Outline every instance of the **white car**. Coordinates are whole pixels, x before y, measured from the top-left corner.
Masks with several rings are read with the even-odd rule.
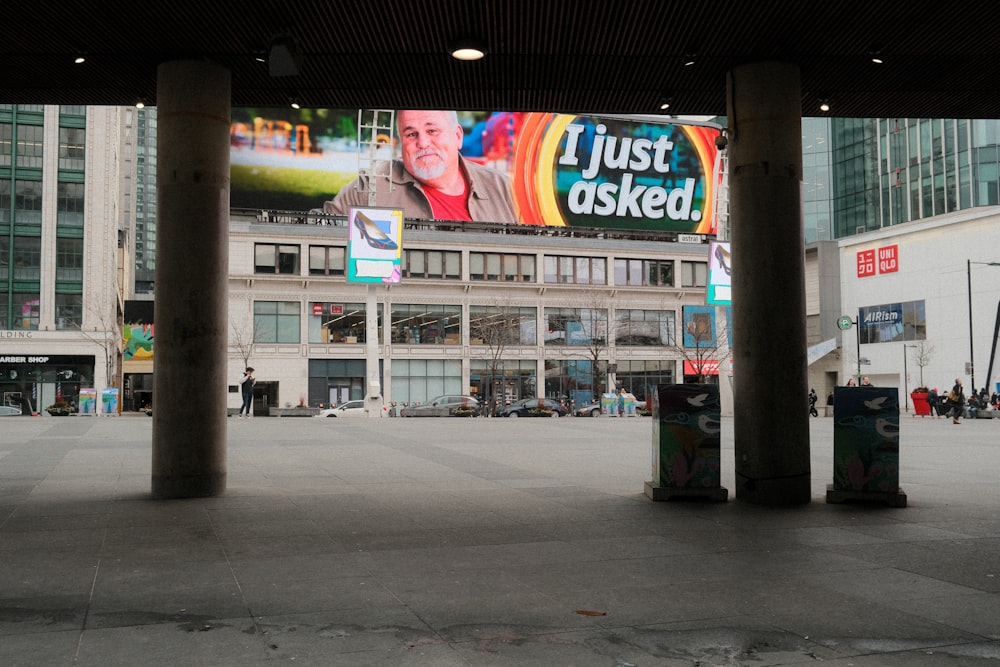
[[[346,417],[366,417],[368,413],[366,409],[364,400],[353,400],[341,404],[334,407],[321,410],[318,416],[323,417],[339,418]]]

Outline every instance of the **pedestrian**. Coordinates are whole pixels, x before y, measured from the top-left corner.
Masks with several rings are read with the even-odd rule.
[[[965,400],[963,385],[961,378],[956,378],[953,388],[948,397],[948,402],[951,409],[951,415],[953,420],[953,424],[960,424],[959,418],[963,415],[963,411]]]
[[[929,407],[929,413],[931,417],[940,416],[939,397],[937,390],[937,388],[932,388],[928,390],[926,400]]]
[[[853,377],[851,377],[848,381],[846,385],[846,386],[850,387],[854,387],[857,386],[855,381]]]
[[[242,397],[242,404],[240,409],[239,418],[250,418],[253,399],[253,389],[256,381],[253,376],[254,368],[247,367],[243,376],[240,381]]]
[[[626,391],[624,387],[620,391],[618,398],[618,414],[621,418],[625,416],[625,405]]]
[[[873,386],[868,376],[864,376],[861,382],[861,386]]]

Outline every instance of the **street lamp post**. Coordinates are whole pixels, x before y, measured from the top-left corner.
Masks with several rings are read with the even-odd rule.
[[[903,344],[904,370],[904,408],[907,413],[908,411],[908,399],[909,395],[908,388],[907,353],[907,349],[912,348],[916,349],[918,345],[911,345]]]
[[[971,278],[971,264],[990,266],[1000,266],[1000,262],[975,262],[967,259],[967,289],[968,305],[969,327],[969,334],[970,356],[969,363],[970,385],[972,393],[976,393],[975,380],[974,357],[973,332],[972,301]]]

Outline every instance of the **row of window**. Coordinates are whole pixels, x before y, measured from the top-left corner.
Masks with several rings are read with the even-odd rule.
[[[537,363],[532,360],[505,360],[496,365],[487,359],[470,359],[470,374],[467,382],[463,381],[461,360],[394,359],[392,365],[391,385],[393,402],[399,404],[427,400],[440,395],[461,395],[467,392],[481,400],[513,401],[524,397],[545,396],[571,401],[578,406],[588,403],[606,391],[606,365],[585,359],[545,359],[544,364],[544,379],[539,381]],[[659,384],[671,384],[677,381],[676,364],[673,360],[626,360],[617,362],[616,377],[619,385],[627,388],[639,398],[648,400]],[[337,374],[329,375],[326,360],[311,360],[310,365],[310,403],[317,404],[329,399],[331,385],[337,382]],[[350,399],[363,397],[363,388],[358,382],[357,396],[351,394]]]
[[[493,252],[469,252],[469,280],[536,283],[537,255]],[[546,255],[543,259],[543,281],[548,284],[607,285],[608,258]],[[412,249],[402,252],[401,269],[403,278],[419,278],[453,280],[462,280],[461,251]],[[632,286],[663,286],[672,287],[676,285],[674,260],[615,258],[613,262],[614,284]],[[300,246],[292,244],[256,243],[254,249],[254,271],[258,274],[301,275]],[[347,247],[310,245],[308,273],[312,276],[345,276]],[[680,287],[705,287],[707,283],[707,262],[680,261]]]
[[[584,346],[607,345],[611,336],[618,345],[653,346],[673,346],[675,342],[675,311],[669,310],[617,309],[610,325],[608,309],[599,308],[542,308],[542,322],[538,322],[538,308],[517,306],[469,306],[467,319],[463,319],[462,306],[456,305],[392,304],[389,314],[389,342],[401,344],[460,345],[465,333],[470,344],[501,350],[507,346],[536,345],[541,341],[546,345]],[[307,339],[309,343],[365,343],[367,334],[365,303],[312,302],[307,320]],[[253,305],[253,340],[257,343],[301,343],[301,304],[297,301],[255,301]],[[378,304],[378,336],[383,340],[384,313],[382,304]]]
[[[0,287],[0,329],[21,330],[38,330],[40,325],[40,296],[38,291],[8,290]],[[56,293],[55,298],[55,325],[57,330],[80,330],[83,312],[82,296],[78,291],[74,293]]]
[[[44,127],[39,120],[39,124],[0,122],[0,167],[12,167],[42,170],[43,164]],[[62,170],[83,171],[85,167],[85,145],[86,133],[84,127],[59,127],[58,167]]]
[[[0,223],[41,224],[43,203],[42,190],[42,182],[40,177],[34,180],[22,178],[13,179],[0,177]],[[82,227],[84,222],[85,198],[85,188],[83,182],[60,181],[57,185],[56,214],[57,225],[61,227]]]

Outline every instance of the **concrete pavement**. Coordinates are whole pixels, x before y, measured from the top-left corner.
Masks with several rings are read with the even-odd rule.
[[[615,667],[741,665],[987,665],[1000,659],[1000,420],[972,420],[961,424],[902,416],[900,478],[908,507],[825,503],[826,486],[832,479],[832,419],[811,419],[813,503],[799,508],[761,508],[734,499],[732,420],[724,420],[722,484],[731,491],[728,503],[688,501],[652,502],[642,494],[653,459],[649,418],[479,419],[229,419],[228,491],[219,498],[167,501],[150,499],[151,420],[146,417],[2,418],[0,426],[0,665],[74,666],[155,665],[550,665]]]

